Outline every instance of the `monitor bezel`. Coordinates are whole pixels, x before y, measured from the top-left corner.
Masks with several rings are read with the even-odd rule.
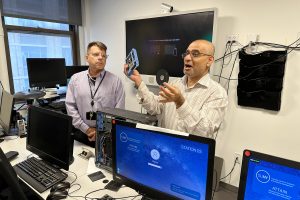
[[[13,95],[8,92],[5,90],[3,90],[2,94],[2,98],[0,108],[0,124],[3,130],[2,130],[5,135],[9,135],[10,133],[12,120],[12,116],[14,104],[14,99]],[[3,121],[2,116],[2,112],[11,116],[9,116],[9,121],[7,122]],[[3,105],[3,103],[6,103],[6,105]]]
[[[67,79],[65,67],[66,66],[65,62],[65,58],[28,58],[26,59],[28,72],[29,86],[31,88],[36,87],[45,88],[52,87],[56,87],[56,85],[66,85],[67,83]],[[37,82],[33,80],[32,79],[32,72],[33,70],[30,63],[31,62],[43,61],[44,62],[48,61],[48,60],[60,62],[64,62],[63,63],[63,67],[61,67],[60,71],[56,71],[56,73],[61,73],[60,78],[62,79],[58,80],[44,81]],[[55,68],[56,70],[59,68]]]
[[[151,198],[164,199],[179,199],[176,197],[171,195],[147,186],[143,185],[121,175],[117,173],[116,164],[116,126],[121,125],[133,128],[144,129],[137,123],[124,121],[113,119],[112,122],[112,153],[113,161],[112,163],[113,179],[135,190],[140,194]],[[173,134],[171,129],[168,134],[167,129],[163,131],[158,131],[160,127],[154,127],[151,130],[151,126],[146,126],[145,130],[150,131],[157,134],[172,136],[179,138],[190,140],[203,143],[208,145],[208,160],[209,160],[207,168],[208,169],[207,176],[206,191],[206,195],[205,199],[210,200],[212,196],[213,176],[214,167],[215,145],[215,140],[190,134],[184,135],[175,134],[176,130]]]
[[[213,21],[212,40],[212,44],[216,44],[217,33],[218,21],[218,10],[215,6],[210,8],[200,9],[195,10],[183,11],[159,14],[147,16],[143,16],[125,19],[124,23],[125,41],[125,55],[128,55],[127,49],[127,45],[126,36],[127,38],[126,23],[127,21],[140,20],[158,18],[162,18],[167,17],[184,15],[191,14],[209,12],[213,12],[214,16],[213,17]],[[146,85],[150,85],[157,86],[156,80],[156,76],[147,74],[140,73],[141,76]],[[177,77],[170,76],[169,78],[169,82],[174,80],[181,76],[175,76]],[[138,56],[141,52],[137,52]],[[128,47],[131,48],[135,48],[133,47]],[[188,47],[187,45],[186,48]]]
[[[74,161],[73,154],[74,138],[72,134],[72,117],[62,113],[60,113],[56,111],[43,108],[35,106],[30,106],[28,110],[28,118],[26,148],[26,149],[37,155],[42,159],[65,170],[69,170],[69,165]],[[68,155],[68,159],[64,160],[61,160],[57,158],[56,159],[54,155],[51,155],[44,150],[39,149],[34,146],[30,143],[30,139],[31,135],[30,136],[31,130],[31,115],[32,111],[35,111],[42,112],[52,116],[59,117],[64,120],[68,123],[68,132],[65,134],[68,134],[67,140],[65,142],[65,150],[67,151]],[[51,145],[56,145],[54,144],[48,144],[44,146]]]
[[[275,156],[259,152],[250,150],[249,149],[245,149],[243,152],[243,157],[241,170],[240,177],[238,193],[238,199],[244,199],[245,192],[246,190],[246,186],[248,175],[249,160],[252,159],[256,159],[266,161],[271,163],[275,163],[275,164],[300,170],[300,162],[298,162],[290,160]],[[250,156],[247,156],[247,155],[250,151]]]

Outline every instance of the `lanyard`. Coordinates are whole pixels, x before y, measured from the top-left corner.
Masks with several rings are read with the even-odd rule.
[[[93,95],[91,85],[91,80],[89,80],[90,78],[88,74],[88,80],[90,88],[91,100],[92,98],[91,103],[92,108],[94,105],[94,98],[97,92],[105,77],[106,73],[106,71],[105,71],[103,76],[98,86],[97,87],[95,92],[94,93]]]

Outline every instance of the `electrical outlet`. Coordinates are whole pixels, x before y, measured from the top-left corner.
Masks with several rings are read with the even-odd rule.
[[[231,35],[227,35],[227,41],[232,41],[230,42],[234,41],[238,41],[238,34],[229,34]]]
[[[242,155],[239,153],[235,152],[234,155],[234,160],[235,160],[237,164],[241,164],[242,162]]]

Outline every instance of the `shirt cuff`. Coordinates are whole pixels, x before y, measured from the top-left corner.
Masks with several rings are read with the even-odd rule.
[[[87,129],[88,131],[89,126],[87,124],[83,123],[82,123],[80,127],[80,130],[84,133],[86,134]]]
[[[192,111],[192,109],[189,105],[186,100],[185,101],[177,110],[178,115],[180,119],[183,119],[187,117]]]

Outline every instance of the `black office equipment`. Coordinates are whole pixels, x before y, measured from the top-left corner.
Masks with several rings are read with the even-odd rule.
[[[19,176],[34,187],[40,192],[44,191],[68,176],[58,169],[61,168],[68,170],[70,165],[73,161],[73,144],[74,140],[71,134],[72,128],[72,118],[69,116],[59,112],[39,107],[31,106],[28,111],[28,116],[27,137],[26,148],[40,157],[42,160],[30,158],[23,163],[15,166],[15,169]],[[28,165],[32,166],[39,165],[43,172],[37,176],[28,169]],[[44,167],[48,168],[48,170],[44,171]],[[52,178],[49,178],[49,173]]]
[[[97,112],[96,126],[97,130],[96,140],[95,153],[95,163],[97,167],[103,168],[109,171],[112,171],[112,154],[111,139],[112,119],[122,119],[126,121],[139,122],[145,124],[155,125],[157,121],[157,117],[132,111],[116,108],[112,108],[104,107]]]
[[[287,55],[287,51],[266,51],[255,54],[249,54],[243,48],[239,53],[240,62],[239,65],[238,85],[237,90],[238,101],[238,105],[244,106],[251,107],[261,108],[270,110],[279,111],[281,106],[281,93],[283,85],[283,80],[285,68],[286,59]]]
[[[13,126],[12,122],[13,116],[13,110],[14,100],[13,95],[12,95],[8,92],[4,90],[3,89],[2,102],[1,100],[0,113],[0,124],[2,128],[2,130],[0,130],[0,136],[11,135],[15,135],[18,133],[17,130],[12,127]]]
[[[243,155],[243,159],[240,177],[239,189],[238,194],[238,200],[268,199],[277,200],[300,199],[300,162],[293,161],[262,153],[249,150],[244,150]]]
[[[20,185],[19,184],[17,176],[2,150],[0,146],[0,199],[4,198],[5,199],[12,199],[25,200],[27,199]]]
[[[8,160],[9,161],[10,161],[17,157],[19,154],[17,151],[9,151],[5,153],[5,155]]]
[[[74,75],[76,73],[83,71],[88,70],[89,66],[87,65],[79,65],[75,66],[76,65],[72,66],[66,66],[66,73],[67,79],[70,79],[72,75]]]
[[[139,18],[129,19],[125,21],[126,41],[126,51],[125,55],[128,55],[133,47],[138,51],[139,66],[138,70],[142,76],[146,84],[156,85],[156,75],[159,70],[163,69],[167,71],[171,79],[175,77],[183,77],[183,62],[181,54],[185,52],[189,44],[193,41],[199,39],[203,39],[214,42],[216,39],[217,9],[213,8],[208,8],[210,9],[197,10],[186,12],[176,12],[167,15],[165,14]]]
[[[42,160],[38,159],[34,157],[31,157],[21,162],[14,166],[14,168],[19,176],[27,183],[31,186],[36,190],[41,193],[45,191],[54,185],[62,181],[67,178],[67,174],[58,169],[59,168],[54,167],[47,163]]]
[[[37,87],[44,88],[51,87],[56,87],[56,85],[65,85],[67,84],[67,80],[65,66],[65,59],[63,58],[27,58],[28,75],[29,79],[29,83],[30,87]]]
[[[135,123],[126,122],[118,120],[113,120],[112,138],[113,160],[113,179],[118,182],[134,189],[146,198],[157,199],[191,199],[211,200],[212,192],[212,183],[214,164],[215,140],[172,130]]]
[[[117,192],[122,186],[122,184],[114,180],[111,180],[107,185],[106,184],[104,188],[109,190]]]
[[[53,101],[51,102],[47,105],[51,108],[56,109],[60,109],[60,110],[62,109],[66,109],[65,101]]]

